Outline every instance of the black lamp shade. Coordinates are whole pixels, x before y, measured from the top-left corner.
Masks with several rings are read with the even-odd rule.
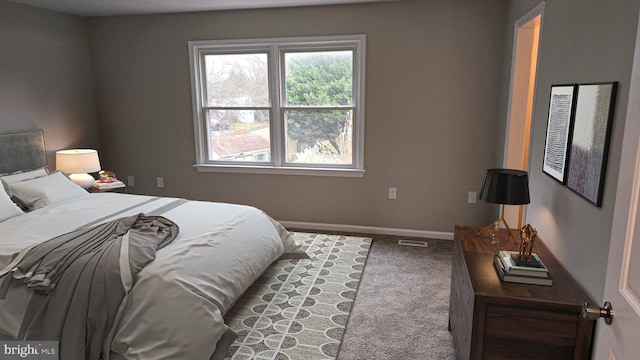
[[[510,169],[487,169],[479,196],[480,200],[491,203],[513,205],[520,205],[530,203],[528,183],[528,175],[525,171]]]

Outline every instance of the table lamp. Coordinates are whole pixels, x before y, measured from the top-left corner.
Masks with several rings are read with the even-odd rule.
[[[517,245],[517,242],[509,226],[504,218],[504,205],[521,205],[530,203],[528,183],[528,175],[525,171],[510,169],[487,169],[479,196],[479,199],[491,203],[501,204],[501,217],[477,233],[478,235],[492,227],[498,226],[501,221],[508,231],[510,236]]]
[[[61,150],[56,152],[56,169],[68,174],[70,179],[75,183],[84,188],[90,188],[94,183],[95,179],[87,173],[97,172],[101,170],[101,168],[97,151],[92,149],[71,149],[69,150]]]

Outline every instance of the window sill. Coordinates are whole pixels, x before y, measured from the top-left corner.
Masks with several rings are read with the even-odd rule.
[[[242,173],[259,174],[292,175],[315,176],[348,177],[364,177],[365,170],[355,169],[329,168],[316,168],[294,167],[272,167],[268,166],[224,165],[200,164],[195,164],[194,167],[200,172]]]

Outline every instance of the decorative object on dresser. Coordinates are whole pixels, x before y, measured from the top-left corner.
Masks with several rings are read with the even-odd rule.
[[[540,238],[536,244],[536,255],[543,259],[545,268],[553,275],[554,286],[541,286],[503,282],[492,268],[497,249],[476,235],[480,228],[473,226],[456,226],[454,232],[452,275],[450,296],[449,327],[453,334],[456,359],[482,359],[495,358],[524,360],[549,358],[568,359],[590,359],[593,333],[596,322],[582,318],[582,304],[590,298],[551,253]],[[501,243],[502,250],[518,254],[519,246],[506,240]],[[506,229],[499,229],[497,236],[502,240],[511,236]]]
[[[504,224],[511,238],[516,242],[511,229],[504,218],[504,205],[519,205],[528,204],[530,201],[528,183],[528,175],[526,171],[511,169],[497,169],[487,169],[485,175],[479,197],[483,201],[491,203],[501,204],[501,216],[500,218],[478,232],[477,235],[491,228],[497,229],[501,221]]]
[[[499,260],[504,266],[506,271],[515,275],[546,277],[548,273],[548,270],[536,253],[532,254],[531,260],[521,260],[517,251],[507,251],[501,250],[497,255]]]
[[[121,181],[118,180],[114,181],[107,182],[99,180],[96,180],[93,186],[93,188],[100,190],[111,189],[125,187],[125,184]]]
[[[520,233],[521,239],[519,253],[520,260],[525,261],[523,260],[531,261],[533,247],[535,243],[535,239],[537,235],[537,230],[530,225],[531,224],[526,224],[520,229]]]
[[[494,264],[497,272],[501,279],[506,282],[516,282],[520,283],[552,286],[552,279],[546,267],[536,253],[532,253],[533,245],[537,232],[529,223],[520,229],[520,239],[519,251],[499,251],[498,255],[494,255]]]
[[[529,270],[521,270],[513,269],[509,270],[501,256],[497,255],[494,255],[494,264],[497,272],[501,280],[505,282],[538,285],[552,286],[552,279],[547,271],[541,272],[537,272]],[[523,274],[520,272],[526,272],[531,272],[527,274]],[[515,270],[518,273],[514,273]]]
[[[96,190],[107,190],[111,189],[124,188],[125,184],[121,181],[117,179],[117,178],[113,172],[103,170],[99,172],[99,177],[92,186]]]
[[[101,168],[97,151],[92,149],[71,149],[69,150],[61,150],[56,152],[56,169],[68,174],[70,179],[83,188],[87,189],[93,186],[95,179],[87,173],[92,173],[100,171]]]

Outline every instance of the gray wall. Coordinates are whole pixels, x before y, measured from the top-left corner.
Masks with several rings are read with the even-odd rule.
[[[85,20],[78,17],[33,8],[0,1],[0,131],[26,129],[36,127],[44,129],[45,139],[48,150],[48,162],[51,169],[55,168],[55,150],[73,147],[98,148],[97,124]]]
[[[531,149],[530,174],[530,189],[532,200],[527,209],[527,222],[536,227],[540,236],[573,275],[598,303],[602,303],[606,267],[621,151],[638,17],[640,3],[632,0],[601,1],[595,0],[586,1],[582,0],[562,1],[546,0],[542,30],[540,56],[534,108],[533,141]],[[548,112],[550,87],[554,84],[603,82],[619,81],[602,208],[598,208],[542,172],[542,167]],[[537,5],[540,1],[512,1],[508,17],[510,25]],[[509,28],[507,43],[512,44],[513,28]],[[501,119],[506,118],[506,102],[502,108],[505,114]],[[505,72],[506,88],[509,74]],[[507,52],[510,63],[511,50]]]
[[[101,18],[90,18],[88,23],[100,132],[103,142],[101,156],[109,160],[119,177],[136,176],[135,192],[256,205],[281,220],[451,232],[455,223],[485,224],[492,221],[491,207],[485,204],[467,205],[467,191],[479,189],[485,168],[492,164],[498,108],[495,94],[501,84],[505,23],[507,1],[443,0],[439,1],[414,1],[335,6]],[[366,176],[355,178],[209,173],[199,173],[192,166],[195,160],[187,41],[194,40],[326,35],[331,34],[367,34],[365,161]],[[398,200],[387,200],[389,186],[398,187]],[[156,176],[164,177],[165,189],[155,188]]]

